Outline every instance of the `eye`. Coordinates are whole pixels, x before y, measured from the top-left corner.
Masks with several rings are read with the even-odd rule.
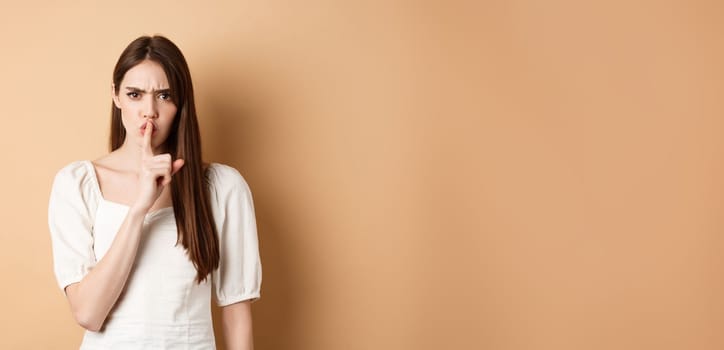
[[[169,100],[171,99],[171,95],[168,93],[162,93],[158,95],[161,100]]]
[[[139,97],[141,95],[137,92],[130,92],[126,94],[128,95],[127,96],[131,98],[131,99],[135,99]]]

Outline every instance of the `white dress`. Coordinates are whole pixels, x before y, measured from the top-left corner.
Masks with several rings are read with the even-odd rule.
[[[121,295],[98,332],[86,331],[80,349],[188,349],[215,349],[210,302],[213,291],[217,305],[222,306],[245,300],[257,301],[260,297],[261,269],[255,216],[251,192],[246,182],[236,169],[219,163],[210,163],[208,174],[212,215],[219,235],[220,265],[204,283],[195,283],[196,271],[180,243],[176,245],[177,231],[173,209],[168,207],[148,213],[144,220],[142,237],[135,262]],[[80,281],[107,252],[130,207],[103,199],[92,162],[86,160],[73,162],[62,168],[55,176],[49,202],[49,220],[55,275],[61,291],[70,284]]]

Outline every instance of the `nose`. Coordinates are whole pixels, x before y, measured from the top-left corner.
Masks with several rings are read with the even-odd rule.
[[[145,119],[155,119],[158,117],[158,113],[155,99],[151,96],[147,96],[151,98],[147,98],[143,106],[142,112]]]

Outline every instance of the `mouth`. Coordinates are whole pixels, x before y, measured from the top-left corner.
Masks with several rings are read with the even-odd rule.
[[[142,136],[143,134],[144,136],[147,123],[145,123],[140,127],[140,132]],[[152,132],[152,136],[154,134],[156,134],[158,128],[154,125],[156,124],[151,123]]]

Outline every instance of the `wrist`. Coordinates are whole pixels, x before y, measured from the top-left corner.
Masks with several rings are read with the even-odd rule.
[[[145,216],[149,209],[141,206],[136,205],[132,205],[129,209],[129,215],[139,216],[143,217]]]

